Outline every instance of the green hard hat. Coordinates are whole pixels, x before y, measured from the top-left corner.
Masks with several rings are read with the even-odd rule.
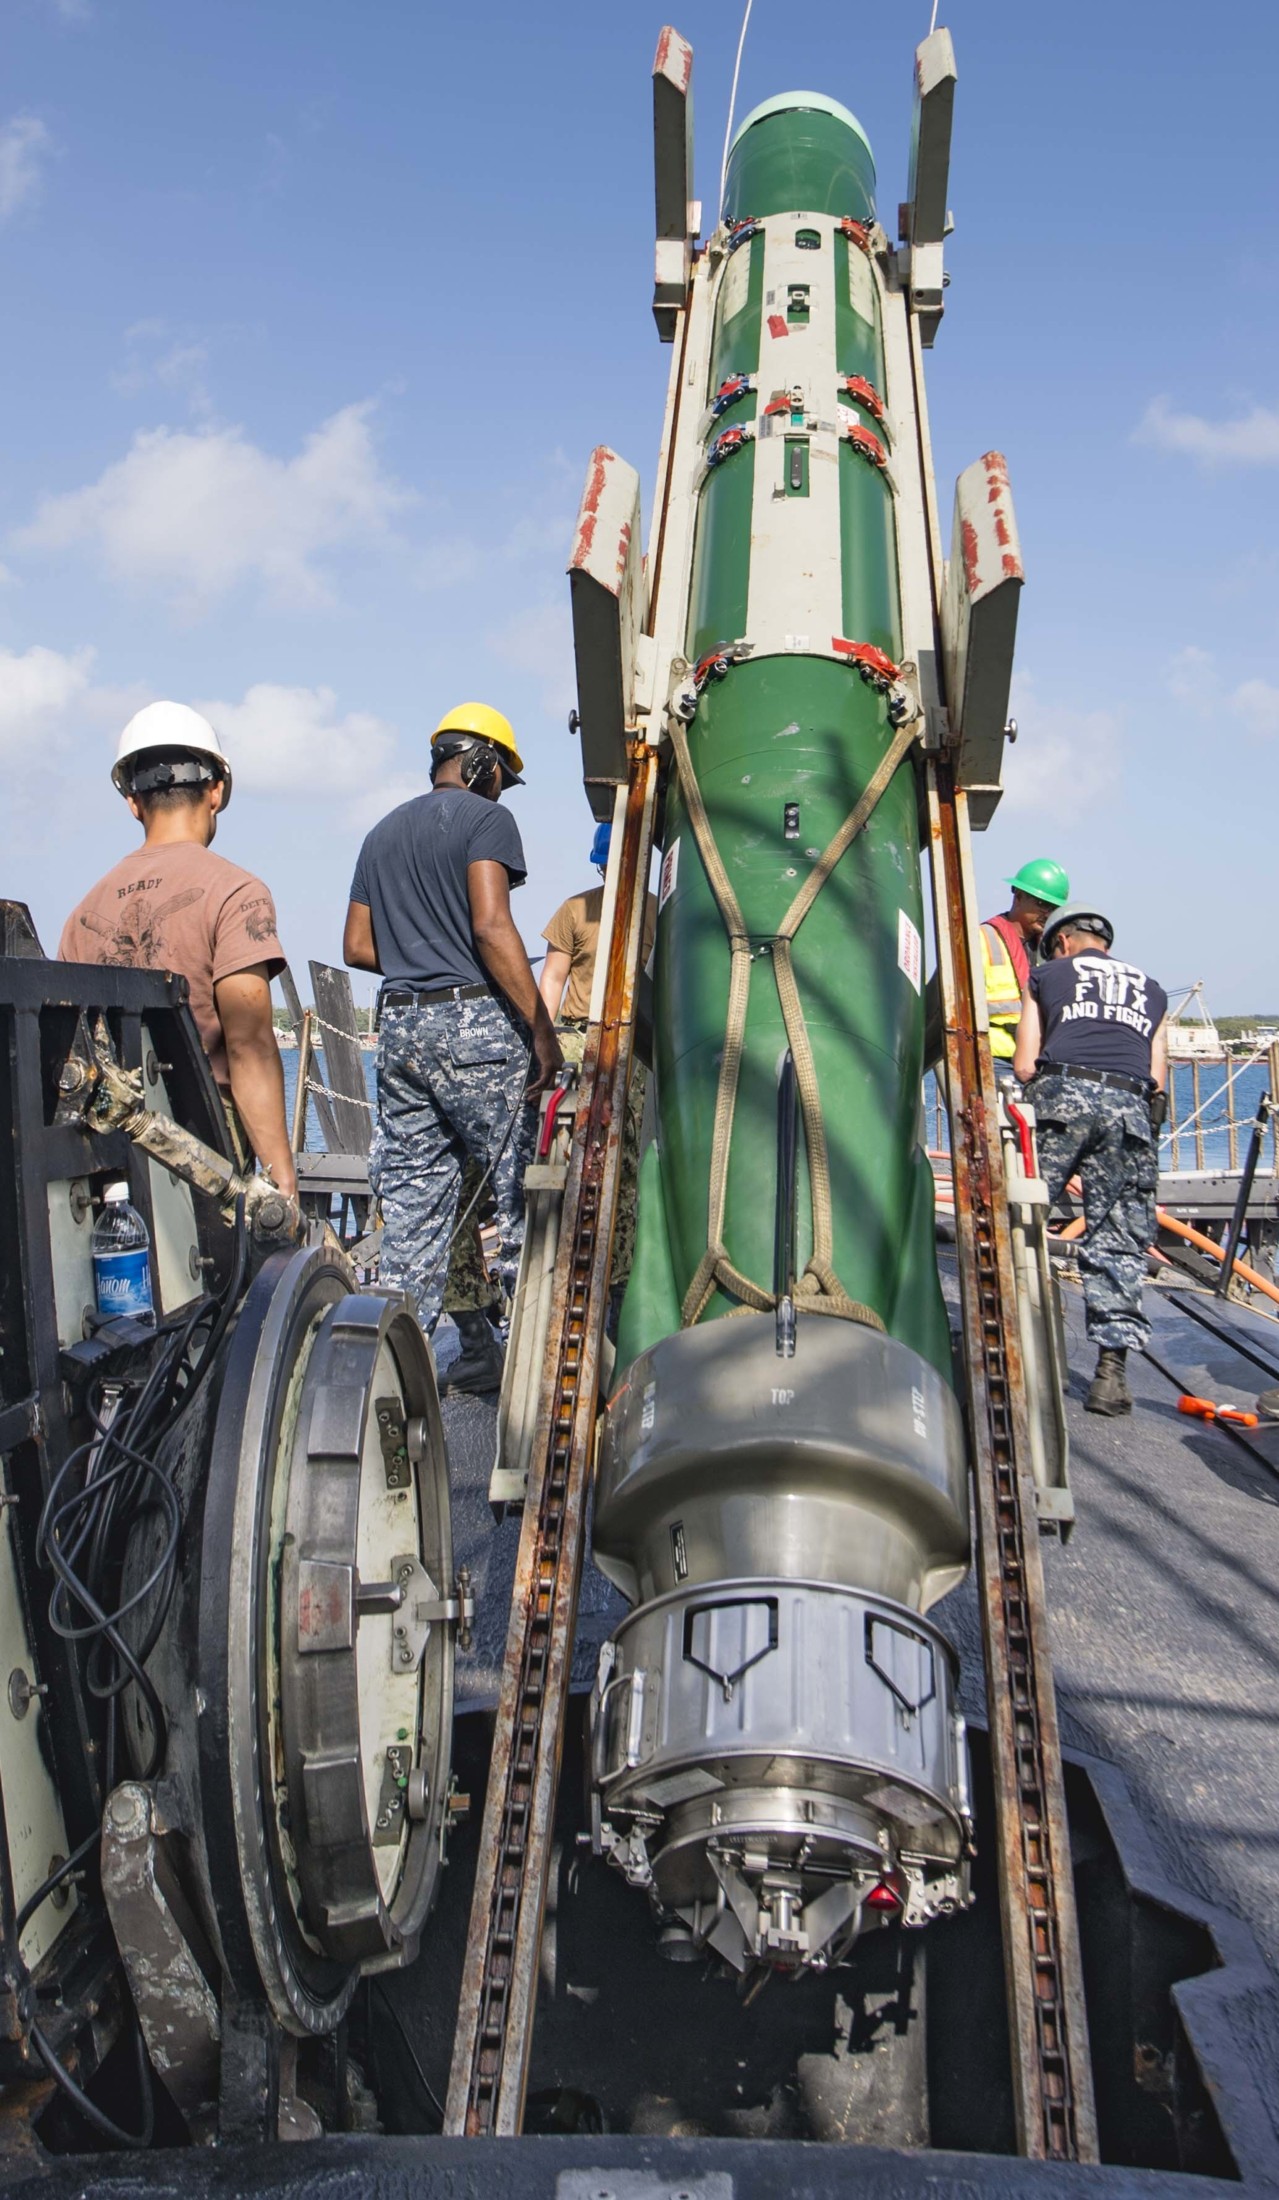
[[[1069,900],[1070,888],[1068,876],[1060,865],[1050,859],[1041,858],[1028,861],[1007,881],[1015,890],[1056,907],[1064,905]]]

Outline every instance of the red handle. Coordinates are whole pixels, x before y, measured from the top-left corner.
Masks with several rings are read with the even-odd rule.
[[[1006,1101],[1008,1113],[1017,1130],[1023,1167],[1028,1179],[1034,1179],[1037,1173],[1034,1156],[1030,1127],[1022,1111],[1012,1101]]]

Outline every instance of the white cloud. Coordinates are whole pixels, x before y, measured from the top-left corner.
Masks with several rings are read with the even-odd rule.
[[[540,705],[549,717],[565,721],[576,700],[576,683],[568,589],[561,599],[526,608],[486,637],[486,643],[496,656],[532,678],[538,685]]]
[[[1176,700],[1198,706],[1216,698],[1219,686],[1212,653],[1197,645],[1188,644],[1176,653],[1170,663],[1166,683],[1169,692]]]
[[[34,202],[39,196],[43,179],[42,163],[54,152],[54,141],[45,123],[37,116],[23,113],[0,125],[0,221],[8,220],[23,206]]]
[[[321,425],[292,459],[280,459],[253,444],[238,426],[173,431],[165,426],[138,434],[128,454],[85,488],[45,498],[16,540],[26,550],[62,551],[81,544],[97,549],[112,576],[137,585],[158,585],[187,613],[198,613],[243,582],[257,581],[280,603],[317,608],[334,600],[322,561],[336,550],[390,539],[392,520],[416,498],[381,468],[371,431],[372,402],[349,404]]]
[[[382,776],[395,748],[395,729],[371,713],[362,711],[339,714],[335,692],[327,687],[310,688],[262,682],[249,687],[240,703],[201,701],[196,704],[222,735],[238,786],[260,793],[288,793],[293,796],[349,794],[361,798],[376,784],[378,802],[383,803],[387,780]]]
[[[1188,645],[1175,655],[1168,670],[1167,687],[1175,699],[1188,705],[1198,716],[1219,718],[1224,731],[1232,721],[1240,721],[1252,736],[1265,739],[1279,737],[1279,688],[1260,677],[1250,678],[1226,690],[1212,653],[1194,645]]]
[[[33,782],[61,769],[66,755],[80,736],[90,735],[101,755],[103,772],[108,768],[109,745],[132,712],[148,699],[150,691],[139,682],[125,687],[96,684],[92,677],[96,652],[88,646],[66,653],[38,644],[20,653],[0,649],[0,755],[6,766],[6,786]]]
[[[1005,753],[1003,778],[1005,790],[1000,815],[1034,816],[1048,826],[1074,822],[1087,815],[1099,798],[1108,793],[1118,779],[1119,719],[1105,710],[1079,711],[1062,704],[1045,704],[1038,699],[1032,676],[1018,673],[1013,680],[1013,707],[1019,729],[1017,744]]]
[[[1250,411],[1233,420],[1212,419],[1192,413],[1174,411],[1168,398],[1160,395],[1150,405],[1134,433],[1134,440],[1197,459],[1207,465],[1240,465],[1251,466],[1279,464],[1279,409],[1253,405]]]
[[[481,568],[482,560],[481,546],[476,540],[462,536],[440,536],[429,543],[413,563],[412,576],[417,586],[427,591],[433,591],[471,580]]]
[[[1279,738],[1279,688],[1258,677],[1242,683],[1235,688],[1229,699],[1231,709],[1239,716],[1252,734],[1262,738]]]
[[[205,379],[209,361],[209,345],[189,333],[177,334],[161,319],[137,322],[124,332],[127,351],[126,366],[112,377],[112,385],[120,395],[132,396],[153,385],[184,394],[192,413],[206,419],[214,410]]]
[[[0,650],[0,754],[18,754],[25,746],[43,743],[63,727],[71,705],[85,696],[94,653],[83,649],[69,656],[37,644],[21,654]]]

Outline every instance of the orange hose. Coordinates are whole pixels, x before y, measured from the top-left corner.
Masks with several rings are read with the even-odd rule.
[[[1224,1250],[1213,1239],[1170,1215],[1163,1208],[1156,1206],[1156,1217],[1160,1226],[1168,1229],[1199,1248],[1211,1254],[1220,1262],[1224,1261]],[[1236,1257],[1233,1263],[1234,1272],[1279,1305],[1279,1288]]]

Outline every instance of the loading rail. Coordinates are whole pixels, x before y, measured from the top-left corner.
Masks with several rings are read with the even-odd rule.
[[[632,746],[615,921],[611,933],[602,1019],[588,1032],[555,1277],[548,1354],[518,1556],[445,2117],[445,2132],[469,2136],[514,2135],[522,2122],[569,1682],[598,1398],[600,1357],[634,1033],[634,1009],[658,781],[658,752],[641,740]]]

